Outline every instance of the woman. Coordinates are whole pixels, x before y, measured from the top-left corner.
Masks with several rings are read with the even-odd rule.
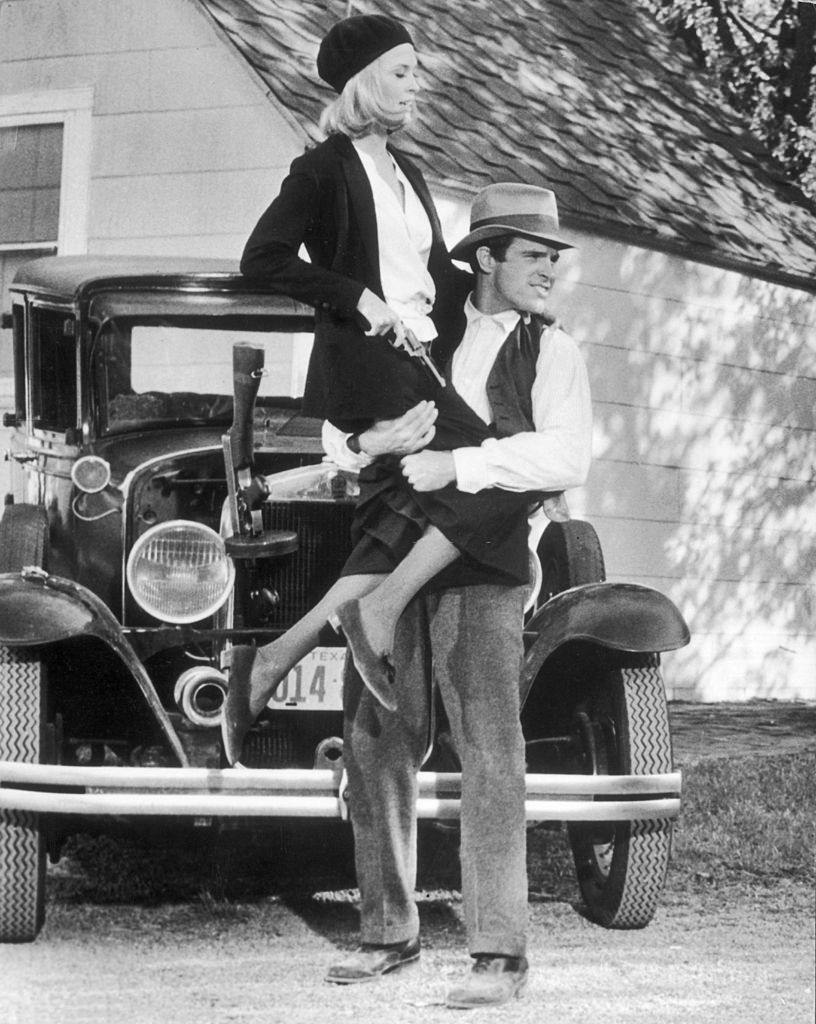
[[[304,411],[355,434],[377,420],[397,417],[421,401],[434,401],[439,412],[432,447],[442,450],[481,443],[491,431],[450,386],[438,383],[424,360],[414,357],[435,339],[454,341],[471,277],[451,263],[430,194],[417,167],[387,143],[389,135],[410,120],[417,88],[416,57],[410,35],[402,25],[382,15],[359,15],[341,21],[323,38],[317,60],[318,72],[340,95],[324,112],[321,124],[329,138],[294,161],[279,193],[250,236],[242,259],[242,272],[316,308],[316,332],[304,398]],[[421,495],[410,491],[393,459],[377,460],[360,474],[361,492],[353,530],[354,549],[339,580],[322,601],[284,635],[264,648],[235,648],[222,728],[226,755],[231,764],[238,759],[244,735],[288,671],[316,645],[327,620],[341,626],[363,681],[386,708],[397,707],[387,658],[399,614],[420,588],[460,556],[477,568],[486,565],[512,583],[526,583],[528,567],[526,540],[529,496],[494,490],[473,495],[448,487]],[[297,256],[304,244],[311,262]]]

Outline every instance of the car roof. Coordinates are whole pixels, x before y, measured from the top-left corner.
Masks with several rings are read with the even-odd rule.
[[[272,290],[247,279],[240,272],[237,261],[211,258],[110,255],[42,256],[18,267],[11,286],[12,290],[30,292],[64,301],[81,302],[101,292],[121,290],[210,292],[263,295],[268,296],[264,304],[270,311],[294,315],[312,315],[311,308],[276,294]]]

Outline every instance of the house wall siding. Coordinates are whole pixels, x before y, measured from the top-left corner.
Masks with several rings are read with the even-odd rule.
[[[225,43],[207,17],[191,0],[42,0],[0,4],[0,94],[20,94],[92,85],[94,96],[88,252],[238,256],[247,235],[293,157],[303,149],[303,138],[269,101],[249,70]]]
[[[816,300],[811,294],[623,244],[573,232],[578,248],[559,265],[558,313],[586,355],[594,395],[595,459],[587,486],[569,495],[574,515],[591,520],[603,543],[608,578],[651,585],[675,600],[692,628],[692,644],[663,658],[669,696],[713,701],[764,697],[816,699],[816,527],[813,456],[816,426]],[[88,251],[235,256],[302,142],[302,137],[277,110],[210,24],[190,0],[27,0],[0,5],[0,94],[94,85],[95,92]],[[467,202],[458,196],[438,196],[448,241],[456,242],[467,230]]]
[[[816,296],[804,291],[566,229],[577,246],[560,261],[552,307],[584,352],[589,370],[594,408],[594,458],[587,486],[568,495],[573,515],[591,521],[603,545],[608,580],[635,582],[662,591],[679,606],[693,633],[689,647],[663,656],[664,673],[670,698],[710,701],[767,698],[816,700],[816,345]],[[467,203],[456,196],[438,198],[445,231],[451,245],[468,231]]]
[[[303,149],[303,135],[271,103],[253,75],[193,0],[9,0],[0,4],[0,97],[30,97],[83,87],[93,89],[88,223],[82,226],[88,252],[239,257],[247,235],[278,186],[291,160]],[[8,359],[0,358],[0,414],[12,408],[12,390]],[[8,464],[0,459],[0,496],[9,490]],[[0,453],[6,449],[9,432],[0,427]]]
[[[576,235],[580,249],[564,265],[559,303],[564,321],[584,349],[591,377],[595,417],[594,463],[587,486],[576,503],[598,531],[605,552],[608,577],[656,587],[678,603],[694,636],[688,648],[664,657],[669,692],[676,698],[715,700],[761,697],[816,698],[816,502],[813,453],[816,440],[816,297],[806,292],[622,244]]]

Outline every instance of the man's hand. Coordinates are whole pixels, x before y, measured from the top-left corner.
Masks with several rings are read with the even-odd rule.
[[[422,401],[397,419],[378,421],[358,436],[361,449],[365,454],[374,457],[379,455],[392,454],[400,455],[419,451],[429,443],[435,432],[435,422],[438,414],[435,404],[430,401]]]
[[[415,454],[408,455],[401,460],[403,474],[411,485],[417,491],[430,491],[439,489],[456,481],[456,473],[453,452],[422,451]]]

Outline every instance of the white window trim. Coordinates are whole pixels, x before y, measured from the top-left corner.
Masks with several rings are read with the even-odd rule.
[[[65,90],[0,96],[0,127],[53,123],[62,123],[64,127],[61,175],[58,239],[35,243],[0,243],[0,251],[20,251],[56,245],[57,252],[62,255],[85,254],[87,249],[92,134],[93,89],[89,86]]]

